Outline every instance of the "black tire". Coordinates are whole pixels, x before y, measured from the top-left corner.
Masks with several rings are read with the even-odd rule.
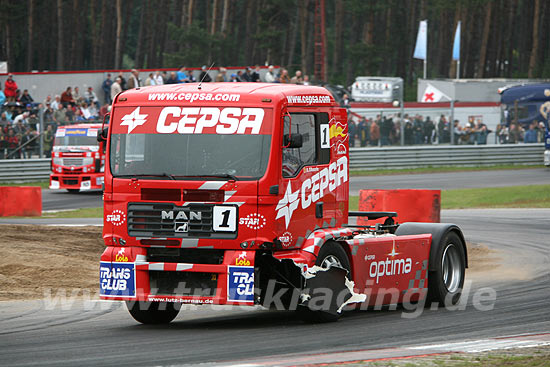
[[[323,267],[329,266],[329,264],[335,260],[345,269],[348,271],[347,277],[351,279],[351,266],[347,255],[344,249],[337,243],[333,241],[327,241],[321,248],[316,261],[315,265]],[[298,312],[304,321],[311,322],[335,322],[340,318],[340,314],[335,314],[328,312],[315,310],[315,311],[303,306],[298,308]]]
[[[449,232],[444,236],[441,244],[434,248],[434,243],[431,248],[437,251],[436,256],[435,271],[430,271],[428,278],[428,294],[427,298],[429,302],[428,307],[432,302],[436,302],[443,306],[448,306],[457,304],[460,299],[465,277],[465,260],[464,247],[461,238],[454,232]]]
[[[137,321],[143,324],[168,324],[179,314],[179,308],[173,303],[149,302],[126,301],[127,308],[132,317]]]
[[[80,191],[80,189],[68,189],[66,190],[70,193],[79,193]]]

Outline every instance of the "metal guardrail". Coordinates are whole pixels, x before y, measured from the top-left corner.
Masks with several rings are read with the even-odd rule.
[[[50,171],[50,165],[51,159],[47,158],[42,158],[40,159],[6,159],[0,160],[0,182],[19,181],[37,181],[49,179]]]
[[[544,144],[516,144],[514,145],[484,145],[462,146],[431,146],[354,148],[350,148],[350,169],[386,169],[453,166],[486,166],[504,164],[543,165]]]
[[[478,166],[504,164],[543,165],[544,144],[518,144],[516,145],[489,145],[467,146],[430,146],[363,148],[350,148],[350,169],[387,169],[450,166]],[[0,160],[0,182],[15,181],[30,181],[45,180],[49,178],[50,170],[50,159],[8,159]]]

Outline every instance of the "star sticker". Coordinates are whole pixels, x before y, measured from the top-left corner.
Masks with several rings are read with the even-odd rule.
[[[140,107],[137,107],[133,112],[129,114],[122,117],[122,121],[124,121],[119,124],[122,126],[128,126],[128,134],[132,132],[137,126],[141,126],[142,125],[146,122],[146,117],[149,115],[144,114],[140,114]]]
[[[299,206],[299,190],[293,193],[291,187],[291,183],[289,182],[284,196],[278,203],[276,208],[277,212],[276,220],[284,216],[285,220],[286,227],[287,229],[294,210]]]
[[[395,242],[394,240],[391,253],[388,254],[389,256],[394,257],[399,254],[399,252],[398,254],[395,250]]]

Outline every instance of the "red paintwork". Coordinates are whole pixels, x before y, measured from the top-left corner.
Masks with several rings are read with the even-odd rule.
[[[360,190],[359,201],[359,211],[389,211],[398,212],[398,217],[394,219],[399,223],[412,222],[427,222],[440,223],[441,199],[441,190],[398,189],[396,190]],[[386,218],[368,221],[362,218],[358,218],[357,224],[362,225],[377,223],[383,223]]]
[[[427,262],[431,240],[431,235],[376,237],[345,241],[339,238],[353,236],[353,230],[343,226],[348,222],[348,158],[347,111],[339,107],[328,91],[320,87],[278,84],[248,83],[205,83],[199,91],[197,84],[190,84],[146,87],[120,93],[114,103],[109,134],[155,133],[162,108],[169,107],[185,108],[194,107],[239,108],[260,108],[265,111],[259,131],[246,130],[244,134],[272,134],[270,157],[265,175],[257,181],[201,181],[112,178],[110,162],[106,161],[104,201],[104,240],[107,247],[100,260],[113,263],[121,250],[125,248],[123,261],[136,264],[136,299],[219,304],[242,304],[227,301],[228,265],[239,265],[238,260],[244,257],[253,267],[255,252],[264,244],[277,244],[273,256],[278,259],[290,259],[301,266],[313,266],[323,242],[332,238],[341,242],[348,253],[357,290],[378,294],[381,288],[394,288],[399,300],[408,293],[410,281],[427,277],[422,268]],[[147,247],[150,240],[128,236],[126,215],[128,203],[157,202],[143,199],[143,193],[156,189],[181,190],[213,190],[235,193],[215,203],[239,204],[236,239],[157,239],[159,245],[169,247],[224,249],[225,253],[223,263],[214,265],[196,264],[154,263],[146,261]],[[304,167],[294,178],[282,178],[282,130],[284,113],[311,112],[328,113],[330,130],[330,163]],[[200,297],[150,296],[148,273],[153,271],[202,272],[216,274],[218,290],[214,297]],[[368,281],[374,279],[369,272],[373,262],[378,262],[387,258],[396,261],[410,259],[410,270],[396,274],[378,276],[378,282],[369,288]],[[203,100],[192,101],[186,94],[238,94],[238,101],[226,102]],[[147,115],[143,123],[131,128],[121,119],[134,111],[140,106],[139,114]],[[256,228],[249,228],[241,220],[250,215],[261,215],[265,220]],[[165,94],[183,96],[173,101],[150,100],[152,95]],[[323,202],[323,218],[316,218],[316,204]],[[170,202],[181,207],[185,202],[177,194]],[[216,134],[216,128],[210,125],[200,133]],[[176,117],[160,123],[164,125],[178,122]],[[278,194],[270,193],[270,188],[278,186]],[[123,248],[120,244],[120,239],[125,241]],[[125,297],[108,297],[121,300]],[[415,286],[421,288],[419,279]],[[246,251],[241,250],[246,242]]]
[[[101,129],[102,124],[87,124],[83,123],[63,126],[59,126],[57,134],[68,129],[86,129],[94,138],[95,146],[99,146],[97,151],[93,151],[89,145],[82,148],[83,152],[69,152],[57,151],[52,151],[52,162],[51,166],[52,172],[50,175],[50,189],[74,189],[78,190],[97,189],[102,189],[104,172],[96,171],[96,167],[95,160],[101,160],[101,166],[104,166],[105,158],[105,153],[103,150],[103,143],[97,143],[94,136],[97,136],[97,131]],[[92,158],[91,164],[74,165],[56,164],[54,163],[58,158],[65,159],[77,159]]]

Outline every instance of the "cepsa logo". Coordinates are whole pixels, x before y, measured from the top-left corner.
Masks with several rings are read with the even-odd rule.
[[[289,181],[283,198],[279,201],[276,208],[277,211],[276,220],[284,216],[287,229],[293,213],[301,203],[302,210],[308,208],[311,204],[316,202],[329,192],[333,192],[335,189],[348,180],[348,160],[345,155],[335,162],[331,163],[329,167],[321,170],[303,181],[301,188],[294,192],[292,190],[291,181]]]
[[[167,134],[177,132],[181,134],[200,134],[204,133],[227,134],[259,134],[262,125],[264,114],[264,110],[260,108],[242,108],[230,107],[226,108],[206,107],[199,108],[197,107],[164,107],[159,115],[156,128],[158,133]]]

